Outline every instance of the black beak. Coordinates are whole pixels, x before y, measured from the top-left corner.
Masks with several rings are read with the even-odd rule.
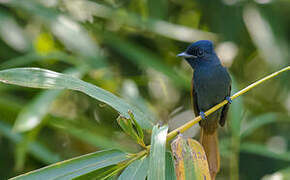
[[[191,58],[195,58],[198,56],[191,55],[185,52],[183,52],[177,55],[177,57]]]

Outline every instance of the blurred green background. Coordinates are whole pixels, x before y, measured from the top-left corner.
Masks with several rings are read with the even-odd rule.
[[[200,0],[196,1],[186,0],[100,0],[93,1],[84,0],[0,0],[0,70],[15,67],[39,67],[59,72],[68,73],[101,87],[127,100],[160,121],[169,124],[171,130],[194,117],[190,102],[190,83],[192,71],[189,65],[180,58],[176,58],[176,54],[182,51],[192,42],[203,39],[214,40],[216,50],[224,65],[229,68],[233,81],[233,93],[270,73],[289,65],[290,27],[290,1],[286,0],[224,0],[220,1]],[[129,152],[136,152],[141,149],[133,140],[122,132],[116,121],[118,114],[107,105],[96,101],[82,93],[65,90],[43,90],[19,87],[0,83],[0,179],[6,179],[66,159],[103,149],[117,148]],[[216,179],[236,179],[238,174],[241,179],[253,180],[260,179],[267,180],[281,177],[290,178],[290,94],[289,73],[285,73],[280,76],[267,82],[234,101],[231,106],[227,126],[220,130],[221,171]],[[198,138],[198,124],[184,135]]]

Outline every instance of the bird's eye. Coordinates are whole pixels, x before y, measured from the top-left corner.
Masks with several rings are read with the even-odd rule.
[[[193,50],[193,55],[196,56],[198,55],[198,50],[196,49]]]
[[[204,50],[202,48],[198,48],[197,53],[198,56],[200,57],[204,56]]]

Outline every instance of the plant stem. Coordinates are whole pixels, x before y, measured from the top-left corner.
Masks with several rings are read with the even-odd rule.
[[[231,138],[231,148],[230,165],[230,179],[239,180],[239,160],[240,144],[240,137],[236,135],[233,135]]]
[[[283,72],[290,70],[290,66],[288,66],[263,78],[255,82],[243,89],[239,91],[233,95],[231,97],[232,100],[238,97],[247,92],[258,85],[278,75]],[[186,131],[187,130],[202,119],[201,116],[199,116],[195,118],[187,123],[172,131],[167,135],[167,141],[168,141],[172,140],[175,136]],[[225,100],[205,112],[205,116],[207,116],[211,114],[220,108],[228,103],[228,102],[229,101]]]

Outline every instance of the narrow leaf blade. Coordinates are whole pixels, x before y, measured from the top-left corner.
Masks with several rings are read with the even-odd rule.
[[[240,146],[242,152],[245,152],[259,155],[260,156],[264,156],[270,158],[286,161],[290,162],[290,152],[285,152],[281,153],[279,152],[275,152],[268,148],[267,146],[255,143],[247,142],[245,142],[241,144],[241,148]]]
[[[62,91],[58,90],[52,90],[50,91],[45,91],[40,94],[35,98],[33,102],[29,104],[21,111],[16,120],[13,129],[17,132],[21,132],[30,130],[39,125],[41,121],[46,114],[50,105],[60,93]]]
[[[135,126],[137,130],[138,135],[141,140],[143,140],[144,136],[143,132],[141,127],[136,120],[133,113],[129,111],[128,113],[129,113],[131,119],[134,123]]]
[[[75,180],[89,180],[89,179],[91,180],[95,179],[100,180],[116,170],[117,169],[120,167],[117,165],[111,165],[113,166],[108,166],[97,170],[90,173],[85,174],[81,176],[74,178],[72,179]]]
[[[270,123],[277,122],[278,120],[276,114],[272,113],[269,113],[256,117],[250,121],[245,124],[245,128],[242,132],[241,130],[241,138],[244,138],[248,136],[253,132],[259,128],[265,125]]]
[[[176,175],[174,167],[174,163],[172,155],[172,153],[168,151],[167,153],[166,151],[166,180],[176,180]]]
[[[38,88],[53,89],[68,89],[80,91],[94,98],[107,104],[119,112],[125,117],[129,118],[128,111],[132,111],[141,127],[145,129],[150,129],[153,125],[153,120],[144,113],[135,107],[129,104],[123,100],[107,91],[103,89],[81,80],[68,75],[63,74],[48,70],[37,68],[14,68],[0,71],[0,81],[5,83],[28,87]]]
[[[34,142],[30,144],[29,144],[27,148],[28,148],[28,152],[35,158],[46,164],[49,164],[54,163],[61,160],[61,159],[58,154],[56,154],[50,151],[49,149],[38,142]],[[1,119],[0,120],[0,133],[1,137],[2,135],[4,136],[14,143],[17,144],[21,143],[23,140],[24,139],[22,135],[17,133],[12,132],[12,128]]]
[[[148,157],[143,159],[137,160],[128,166],[122,173],[118,178],[118,180],[145,180],[149,166],[149,159]]]
[[[116,164],[123,161],[127,159],[127,154],[117,150],[107,150],[105,151],[101,151],[88,154],[71,159],[53,164],[49,166],[18,176],[12,179],[54,179],[71,179],[91,172],[108,166]]]
[[[150,159],[149,162],[148,180],[165,180],[165,161],[166,143],[166,138],[168,127],[169,126],[163,126],[159,128],[158,129],[158,125],[155,125],[153,128],[151,139]]]

